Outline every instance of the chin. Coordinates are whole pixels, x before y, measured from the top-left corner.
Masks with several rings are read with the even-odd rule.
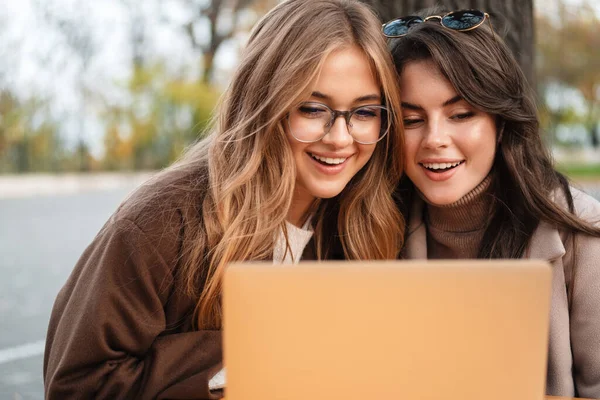
[[[461,198],[456,195],[448,195],[448,193],[428,193],[424,191],[421,191],[426,198],[428,202],[434,205],[439,206],[443,206],[451,204],[457,202]]]
[[[341,189],[329,187],[327,188],[315,188],[311,191],[313,196],[317,198],[326,199],[332,198],[340,194],[342,191],[344,187],[341,188]]]

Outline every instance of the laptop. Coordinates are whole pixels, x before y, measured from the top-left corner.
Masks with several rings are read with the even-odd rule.
[[[336,399],[353,400],[378,399],[535,400],[544,399],[549,328],[551,269],[547,262],[528,260],[495,261],[487,260],[332,262],[308,262],[293,266],[279,266],[268,263],[244,263],[231,265],[225,273],[223,292],[224,317],[223,321],[224,361],[227,371],[226,400],[295,400]]]

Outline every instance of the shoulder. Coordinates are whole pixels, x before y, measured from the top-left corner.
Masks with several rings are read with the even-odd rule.
[[[572,187],[571,191],[573,198],[575,209],[576,214],[581,218],[587,221],[598,224],[600,225],[600,201],[599,201],[586,193],[582,191]]]
[[[163,224],[171,224],[174,219],[186,217],[188,218],[199,212],[208,184],[208,175],[206,171],[186,171],[173,169],[160,172],[132,192],[121,204],[111,218],[112,221],[129,220],[142,228],[147,227],[149,228],[156,223]]]
[[[206,171],[185,171],[172,169],[161,172],[133,191],[121,204],[101,230],[98,236],[113,236],[121,238],[122,245],[132,250],[149,249],[171,266],[177,261],[186,233],[187,226],[199,227],[202,223],[202,215],[201,208],[208,184],[208,175]]]
[[[573,199],[574,213],[580,218],[588,222],[600,225],[600,201],[599,201],[588,194],[572,186],[569,187]],[[554,192],[554,201],[566,209],[568,209],[568,204],[564,193],[561,189]]]
[[[542,220],[533,235],[529,244],[530,252],[530,256],[534,258],[543,258],[549,260],[571,255],[575,249],[572,244],[572,239],[576,238],[579,242],[578,249],[588,251],[594,247],[598,247],[597,244],[600,238],[575,232],[571,229],[557,226],[554,222]],[[573,201],[574,212],[577,217],[589,223],[600,225],[600,202],[584,192],[574,187],[568,187]],[[556,189],[551,193],[551,197],[555,204],[559,206],[568,212],[569,208],[566,193],[561,189]],[[594,244],[593,246],[583,245],[584,242]]]
[[[571,229],[557,227],[551,224],[543,223],[539,225],[547,225],[546,231],[550,231],[555,232],[555,236],[560,237],[565,250],[563,260],[566,270],[571,279],[576,279],[573,272],[575,269],[579,272],[576,275],[580,277],[586,274],[593,273],[594,277],[588,277],[596,282],[600,281],[600,277],[596,274],[600,271],[597,267],[600,256],[600,237],[596,235],[591,235],[581,232],[575,232]],[[572,195],[574,212],[577,217],[593,225],[600,226],[600,202],[586,193],[574,187],[569,187],[570,194]],[[566,197],[562,190],[557,190],[554,194],[554,201],[566,210],[568,210],[568,205]],[[548,236],[543,238],[547,240]]]

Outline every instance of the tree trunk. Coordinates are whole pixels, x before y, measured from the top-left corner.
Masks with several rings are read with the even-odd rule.
[[[512,51],[532,86],[535,82],[534,67],[534,35],[533,0],[505,0],[501,1],[495,0],[362,0],[363,2],[371,5],[378,14],[383,23],[395,18],[409,15],[418,10],[436,5],[440,5],[449,10],[476,9],[486,12],[490,15],[494,31],[504,39]]]
[[[587,116],[588,114],[588,122],[591,145],[594,150],[600,148],[600,138],[598,134],[598,126],[600,122],[596,117],[597,113],[595,112],[596,106],[596,102],[592,99],[589,103],[588,111]]]

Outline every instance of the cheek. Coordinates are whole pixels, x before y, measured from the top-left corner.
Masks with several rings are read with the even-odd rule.
[[[405,140],[403,150],[404,157],[407,162],[414,162],[419,147],[420,139],[415,135],[405,134]]]
[[[306,144],[301,143],[288,136],[287,138],[288,140],[289,147],[291,151],[294,158],[296,159],[303,153],[306,146]]]
[[[285,134],[289,147],[293,153],[295,150],[295,146],[296,148],[297,141],[294,140],[286,130]]]
[[[489,129],[480,130],[476,133],[468,137],[464,137],[461,141],[461,146],[468,155],[473,158],[477,158],[481,164],[491,165],[495,157],[496,147],[496,133],[490,126]]]
[[[489,172],[493,166],[496,155],[496,149],[495,142],[492,144],[490,144],[490,151],[486,154],[485,161],[488,171]]]
[[[359,143],[358,148],[360,156],[360,162],[361,166],[365,165],[372,157],[374,153],[375,149],[375,145],[360,145]]]

